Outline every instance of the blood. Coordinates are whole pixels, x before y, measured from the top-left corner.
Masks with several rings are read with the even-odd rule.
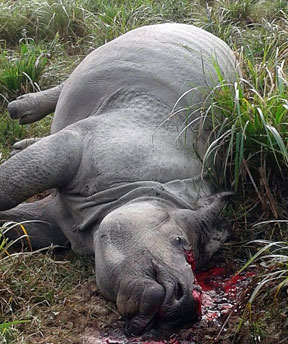
[[[236,306],[241,296],[243,290],[247,289],[255,273],[250,271],[243,274],[235,274],[231,275],[231,267],[223,266],[214,267],[206,271],[200,272],[195,272],[196,268],[195,258],[191,250],[186,252],[186,259],[192,270],[195,275],[196,280],[195,282],[201,286],[202,292],[196,289],[193,289],[192,294],[194,299],[197,303],[197,313],[201,316],[202,314],[202,320],[192,326],[195,328],[208,328],[212,326],[222,326],[223,320],[228,314],[237,310]],[[105,344],[122,343],[160,344],[180,344],[175,335],[172,336],[169,339],[156,341],[154,340],[148,341],[141,337],[128,339],[121,341],[115,338],[105,338],[100,342]]]
[[[193,252],[191,251],[193,250],[185,250],[186,255],[186,259],[188,263],[191,267],[191,268],[194,272],[196,269],[196,264]]]
[[[196,273],[196,278],[203,291],[209,291],[217,289],[221,289],[224,293],[229,294],[234,294],[237,288],[237,283],[242,280],[246,280],[247,277],[251,277],[254,275],[251,271],[241,275],[236,274],[231,277],[227,277],[227,269],[224,267],[214,267],[207,271]]]
[[[255,274],[251,272],[248,272],[243,275],[235,274],[237,275],[232,276],[229,280],[225,281],[224,285],[222,287],[225,293],[234,293],[236,288],[236,283],[237,285],[238,281],[245,280],[249,277],[253,277]]]
[[[216,277],[221,276],[225,273],[225,268],[223,267],[214,267],[206,271],[196,273],[196,279],[203,291],[208,291],[213,290],[219,286],[219,283],[212,279]]]
[[[244,274],[235,274],[231,276],[230,268],[223,266],[214,267],[206,271],[199,272],[195,272],[196,268],[195,258],[192,251],[185,251],[187,261],[195,275],[196,281],[202,288],[202,293],[201,293],[193,289],[193,297],[199,303],[198,310],[200,316],[202,313],[202,321],[199,323],[205,323],[208,325],[211,321],[218,323],[223,315],[227,315],[233,309],[240,297],[241,293],[248,285],[250,280],[255,274],[251,272],[248,272]]]
[[[180,344],[178,340],[174,337],[171,338],[166,341],[149,341],[141,342],[141,344]]]
[[[202,314],[203,314],[201,323],[209,326],[210,321],[221,326],[221,320],[222,316],[226,315],[232,311],[237,311],[236,306],[243,292],[248,286],[251,279],[255,274],[252,272],[247,272],[244,274],[235,274],[231,276],[230,268],[225,267],[214,267],[204,272],[196,273],[196,278],[203,291],[202,296]]]
[[[101,341],[102,344],[112,344],[129,343],[154,344],[180,344],[180,342],[174,337],[164,341],[160,340],[161,341],[143,341],[139,338],[134,338],[136,339],[131,338],[130,340],[127,341],[122,339],[121,338],[118,342],[117,338],[116,340],[107,338]]]
[[[194,289],[192,292],[193,297],[194,299],[197,303],[197,313],[200,317],[202,314],[202,296],[201,292],[197,291],[199,290]]]

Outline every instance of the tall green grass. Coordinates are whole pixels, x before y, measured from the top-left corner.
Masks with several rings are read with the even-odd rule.
[[[255,201],[266,215],[278,218],[288,215],[283,203],[287,193],[281,186],[288,179],[288,80],[285,70],[285,60],[281,60],[276,48],[276,53],[268,57],[264,55],[260,63],[255,63],[251,57],[242,56],[244,75],[234,84],[229,84],[222,78],[220,70],[218,70],[219,84],[212,92],[211,103],[203,116],[212,118],[213,128],[208,149],[204,159],[217,161],[219,159],[223,161],[221,173],[213,172],[219,187],[230,188],[247,199],[252,196],[255,207]],[[269,51],[271,47],[267,47],[267,52]]]
[[[43,73],[48,61],[46,52],[41,46],[35,45],[34,41],[24,37],[20,42],[17,50],[12,52],[4,48],[0,48],[0,64],[1,68],[0,73],[0,92],[4,98],[8,98],[15,97],[23,93],[32,92],[39,89],[39,80]]]
[[[93,17],[85,7],[86,1],[70,0],[62,0],[58,1],[52,0],[41,1],[35,0],[28,2],[24,0],[20,0],[15,2],[9,1],[2,1],[0,4],[0,26],[1,24],[0,38],[13,45],[17,45],[22,36],[23,29],[27,31],[29,37],[33,37],[36,41],[54,39],[55,35],[59,34],[62,39],[75,41],[88,34],[87,28],[90,24],[90,19]]]

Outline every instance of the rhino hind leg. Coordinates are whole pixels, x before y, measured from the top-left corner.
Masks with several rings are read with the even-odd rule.
[[[63,85],[64,84],[51,88],[47,90],[34,93],[25,94],[19,97],[14,101],[8,104],[8,111],[12,119],[19,119],[19,124],[26,124],[35,122],[43,118],[47,115],[55,111],[56,105],[58,101]]]
[[[32,246],[33,249],[38,249],[51,246],[51,244],[63,246],[68,246],[68,241],[59,227],[57,223],[57,216],[55,208],[54,195],[50,195],[41,200],[31,203],[24,203],[10,210],[0,212],[0,223],[10,222],[21,223],[28,234],[28,239],[25,235],[21,240],[18,239],[24,235],[24,232],[20,226],[14,225],[7,232],[5,235],[9,240],[15,240],[25,246]]]

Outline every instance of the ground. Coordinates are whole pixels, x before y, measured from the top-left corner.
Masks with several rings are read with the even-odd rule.
[[[2,334],[3,343],[47,344],[66,343],[76,344],[129,343],[161,344],[166,343],[172,344],[185,343],[205,344],[220,343],[226,344],[239,343],[256,343],[252,337],[244,332],[235,336],[239,318],[243,313],[249,292],[255,285],[257,279],[250,273],[245,272],[243,277],[236,283],[238,279],[232,278],[242,262],[236,261],[232,264],[227,262],[223,257],[223,252],[217,257],[216,262],[224,267],[226,272],[215,273],[211,280],[204,284],[204,292],[202,312],[203,320],[190,328],[171,333],[163,332],[159,329],[151,331],[141,337],[133,337],[127,338],[124,333],[124,322],[118,313],[114,304],[104,299],[98,291],[94,278],[94,264],[93,259],[89,257],[84,258],[76,257],[70,250],[59,250],[42,253],[23,253],[3,260],[0,269],[0,300],[2,315],[0,319],[0,323],[6,319],[15,320],[29,320],[14,326]],[[266,340],[263,337],[261,343],[277,343],[271,338]],[[199,279],[205,280],[207,274],[198,274]],[[208,275],[212,276],[215,269],[210,271]]]

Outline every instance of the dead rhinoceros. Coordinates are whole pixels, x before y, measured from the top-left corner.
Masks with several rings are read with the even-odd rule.
[[[102,46],[86,57],[62,85],[42,92],[26,95],[9,104],[11,118],[19,118],[21,123],[33,122],[56,110],[50,135],[22,150],[2,165],[0,169],[0,215],[2,220],[40,220],[44,222],[26,224],[34,248],[69,242],[74,252],[81,254],[95,254],[97,286],[105,297],[116,302],[119,311],[127,321],[127,331],[136,335],[160,322],[172,326],[192,324],[200,318],[200,291],[190,266],[186,259],[187,250],[192,250],[197,267],[202,266],[226,237],[226,232],[217,222],[217,215],[224,205],[223,194],[214,194],[211,187],[200,178],[201,163],[197,155],[203,153],[203,139],[195,142],[197,134],[191,125],[181,134],[181,130],[199,116],[198,108],[210,89],[217,84],[216,63],[226,80],[235,81],[236,68],[234,56],[226,44],[211,34],[192,26],[180,24],[161,24],[136,29]],[[31,196],[49,188],[55,188],[55,192],[42,200],[18,205]],[[24,140],[16,148],[25,148]],[[177,113],[170,116],[172,109]]]

